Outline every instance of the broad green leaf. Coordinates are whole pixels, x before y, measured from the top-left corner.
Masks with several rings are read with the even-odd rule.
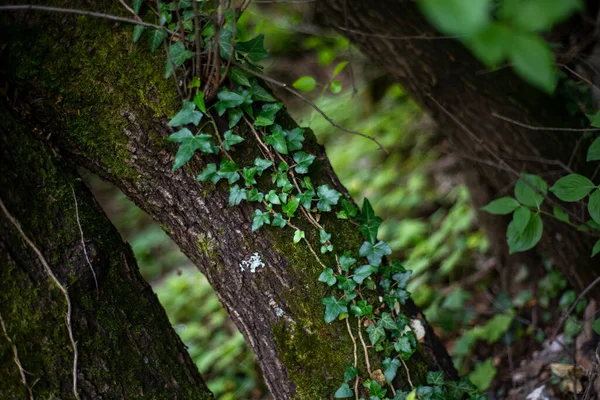
[[[245,140],[243,137],[233,134],[231,130],[229,130],[224,133],[223,137],[223,141],[222,145],[225,150],[230,150],[232,146],[233,146],[240,143]]]
[[[401,362],[396,358],[392,359],[388,357],[383,360],[382,365],[384,369],[384,374],[386,378],[386,381],[391,384],[393,381],[397,373],[398,368],[401,366]]]
[[[594,190],[588,202],[588,211],[594,222],[595,222],[600,225],[600,189],[596,190]]]
[[[230,188],[229,197],[229,205],[232,206],[238,205],[242,202],[241,201],[246,199],[247,197],[247,193],[245,189],[240,189],[240,188],[237,184]]]
[[[304,238],[305,238],[305,232],[301,230],[296,230],[294,234],[293,242],[296,244],[297,243]]]
[[[591,126],[596,128],[600,128],[600,110],[598,110],[590,119],[590,124]]]
[[[600,253],[600,240],[597,240],[594,246],[593,245],[592,253],[591,257],[593,257]]]
[[[282,205],[282,210],[288,217],[292,218],[299,205],[299,201],[296,197],[292,197],[292,198],[288,200],[289,201]]]
[[[311,207],[312,201],[316,193],[312,190],[306,190],[306,191],[302,193],[297,197],[300,203],[305,209],[309,210]]]
[[[133,0],[132,4],[132,8],[137,16],[138,13],[139,15],[139,11],[143,2],[143,0]]]
[[[194,104],[196,104],[197,108],[204,113],[206,113],[206,109],[204,99],[204,92],[200,91],[195,96],[193,100]]]
[[[349,251],[347,251],[340,257],[339,258],[339,263],[340,267],[344,272],[348,272],[350,267],[355,264],[357,260],[352,257],[351,256]]]
[[[358,373],[358,369],[352,366],[353,365],[348,365],[345,371],[344,376],[344,382],[348,383],[349,382],[355,379]]]
[[[374,273],[377,272],[378,267],[373,265],[364,265],[359,267],[354,270],[353,280],[357,283],[360,284],[367,278]]]
[[[278,111],[282,108],[283,104],[281,103],[267,103],[262,105],[261,109],[257,115],[254,124],[256,127],[269,126],[274,124],[275,118]]]
[[[514,198],[510,197],[504,197],[494,200],[480,209],[492,214],[499,215],[505,215],[509,214],[521,206]]]
[[[412,331],[406,333],[398,339],[398,341],[394,343],[394,347],[397,352],[401,355],[404,360],[408,360],[416,350],[416,337]]]
[[[228,123],[229,129],[231,129],[237,125],[242,118],[243,116],[243,112],[241,109],[237,108],[230,108],[228,111]]]
[[[337,285],[339,289],[351,292],[355,290],[357,285],[356,282],[350,279],[343,275],[337,275],[338,285]]]
[[[358,211],[356,207],[349,201],[345,199],[342,199],[341,202],[342,212],[344,212],[347,217],[354,217],[356,216]]]
[[[532,85],[549,93],[553,93],[556,87],[558,80],[558,74],[551,49],[547,43],[536,35],[523,33],[513,35],[512,43],[509,56],[512,66],[517,74]]]
[[[257,101],[266,102],[275,102],[276,100],[273,96],[266,91],[256,80],[252,80],[251,83],[251,87],[250,92],[252,95],[252,99]]]
[[[260,158],[256,158],[254,162],[254,164],[258,172],[259,177],[266,169],[267,169],[273,165],[271,161]]]
[[[222,178],[217,175],[217,167],[215,163],[209,163],[204,169],[196,178],[196,180],[200,181],[204,181],[211,180],[211,182],[216,184],[216,183]]]
[[[388,313],[387,312],[383,312],[380,317],[379,321],[377,323],[385,329],[388,330],[397,330],[397,326],[395,321],[392,316]]]
[[[148,32],[148,37],[150,50],[153,54],[154,53],[162,43],[164,38],[168,35],[163,30],[155,29],[150,29]]]
[[[215,104],[215,109],[220,117],[223,115],[226,109],[237,107],[247,101],[249,94],[245,95],[234,92],[228,91],[225,87],[217,93],[217,97],[220,101]]]
[[[232,42],[232,30],[225,28],[221,28],[219,31],[219,46],[220,56],[222,60],[227,60],[231,59],[233,47]]]
[[[338,63],[333,72],[333,77],[339,75],[348,64],[348,61],[343,61],[339,63]]]
[[[252,231],[255,231],[260,228],[265,224],[270,224],[270,216],[268,212],[263,213],[261,210],[257,209],[253,214]]]
[[[134,25],[133,36],[133,41],[134,43],[138,41],[142,34],[145,28],[144,26],[140,25],[136,25],[135,27]]]
[[[334,394],[334,398],[353,398],[354,394],[353,390],[349,387],[348,383],[343,383],[336,391]]]
[[[276,131],[269,135],[264,137],[264,142],[272,146],[276,151],[282,154],[288,154],[287,144],[283,135],[282,131]]]
[[[529,222],[531,216],[531,212],[528,208],[520,206],[513,214],[513,223],[518,234],[522,234]]]
[[[441,371],[429,371],[427,375],[427,384],[432,385],[438,386],[442,386],[444,383],[444,373]]]
[[[477,333],[478,339],[484,339],[490,344],[497,342],[502,336],[509,329],[513,319],[513,316],[508,314],[499,314],[494,316],[491,320],[489,320],[481,331]]]
[[[326,306],[325,315],[325,322],[330,323],[336,319],[340,314],[344,313],[348,313],[348,310],[346,304],[343,300],[339,300],[333,296],[322,299],[321,303]]]
[[[460,399],[466,394],[472,392],[477,389],[469,380],[466,376],[457,381],[450,381],[446,382],[446,388],[451,399]]]
[[[251,87],[251,84],[249,80],[249,74],[246,72],[237,67],[234,66],[230,68],[228,76],[235,84],[242,86],[246,86]]]
[[[554,216],[559,220],[565,222],[569,222],[569,215],[562,209],[556,206],[554,206],[553,211]]]
[[[329,85],[331,93],[336,94],[340,93],[342,90],[342,84],[340,81],[336,80],[332,80]]]
[[[370,243],[375,244],[377,239],[378,229],[382,221],[381,218],[376,216],[373,209],[370,204],[369,200],[366,198],[364,198],[361,214],[356,218],[360,223],[359,229],[364,236]]]
[[[313,155],[306,153],[302,151],[299,151],[294,154],[293,158],[296,163],[294,170],[299,174],[304,174],[308,173],[308,167],[312,164],[316,157]]]
[[[359,255],[362,257],[366,257],[371,265],[380,266],[383,256],[388,255],[392,253],[391,249],[387,243],[380,241],[376,244],[372,244],[371,242],[365,241],[359,250]]]
[[[227,179],[230,185],[234,183],[241,178],[238,172],[239,166],[235,162],[225,159],[224,158],[221,162],[219,171],[216,173],[222,178]]]
[[[329,286],[330,286],[334,285],[337,281],[333,269],[329,268],[326,268],[320,275],[318,278],[318,281],[325,283]]]
[[[550,188],[551,193],[552,192],[560,199],[567,202],[571,202],[578,201],[586,197],[595,186],[591,180],[584,176],[577,174],[570,174],[563,177],[556,182],[555,185]]]
[[[201,84],[201,82],[199,78],[195,76],[191,79],[193,80],[188,84],[188,87],[189,89],[194,88],[200,88]]]
[[[350,308],[351,313],[356,316],[360,316],[371,315],[373,312],[373,306],[368,304],[366,300],[359,300],[356,305],[352,305]]]
[[[304,129],[297,127],[292,130],[284,130],[283,132],[287,142],[287,148],[291,151],[301,150],[303,145],[304,137]]]
[[[319,198],[317,205],[318,210],[325,212],[331,211],[331,206],[337,204],[340,197],[341,197],[341,193],[335,190],[330,188],[329,185],[320,185],[317,191],[317,194]]]
[[[574,11],[581,10],[583,3],[579,0],[530,0],[523,2],[519,2],[518,11],[509,13],[511,25],[521,30],[534,32],[547,31],[555,25],[569,17]],[[501,13],[506,17],[511,10]]]
[[[486,391],[489,387],[492,381],[495,376],[497,371],[495,367],[493,366],[491,357],[486,360],[486,361],[477,365],[471,374],[469,374],[469,378],[474,385],[481,391]]]
[[[547,184],[542,178],[536,175],[528,174],[521,174],[521,178],[517,182],[515,186],[515,194],[516,198],[522,205],[539,208],[544,200],[544,197],[547,193]],[[538,189],[542,194],[532,188],[532,186]]]
[[[443,32],[450,35],[458,35],[465,36],[474,34],[489,23],[490,13],[492,4],[490,0],[419,0],[418,4],[428,19]]]
[[[275,190],[270,190],[265,197],[265,201],[275,205],[279,205],[282,203],[281,202],[278,195]]]
[[[218,148],[212,141],[212,136],[208,134],[199,134],[195,136],[186,128],[185,128],[169,136],[168,140],[174,142],[181,143],[175,157],[175,161],[172,170],[174,171],[182,166],[190,160],[196,150],[200,150],[202,153],[215,154],[219,152]]]
[[[509,247],[509,253],[512,254],[519,252],[528,250],[534,247],[539,241],[542,235],[543,229],[543,224],[539,213],[535,213],[530,219],[526,227],[521,234],[518,231],[513,221],[510,223],[507,230],[507,239]]]
[[[194,56],[193,52],[186,49],[184,43],[181,41],[177,41],[169,46],[169,50],[170,60],[175,66],[180,66],[184,64],[186,60]]]
[[[262,202],[263,199],[265,195],[256,188],[253,188],[248,192],[247,197],[247,201],[252,202]]]
[[[594,140],[594,141],[590,147],[589,147],[586,160],[589,162],[590,161],[596,161],[600,160],[600,137],[599,137]],[[600,122],[599,120],[599,124],[600,126]]]
[[[282,228],[283,228],[286,226],[287,222],[282,216],[280,213],[276,213],[273,215],[273,219],[271,223],[272,226],[276,226]]]
[[[249,168],[245,167],[244,167],[242,171],[242,178],[243,178],[245,182],[245,186],[249,187],[257,183],[256,182],[255,176],[257,172],[257,171],[256,167]]]
[[[295,81],[293,84],[293,87],[299,90],[309,92],[315,89],[316,85],[316,80],[311,76],[303,76]]]
[[[510,52],[511,42],[513,34],[510,28],[504,24],[500,23],[491,23],[484,29],[476,34],[466,38],[466,42],[475,55],[488,67],[492,67],[504,61]]]
[[[600,335],[600,318],[598,319],[596,319],[591,325],[592,329],[596,332],[596,334]]]
[[[265,50],[264,45],[264,36],[265,35],[261,34],[256,37],[248,41],[244,42],[237,42],[235,46],[236,50],[246,56],[248,60],[255,63],[267,57],[268,57],[269,53]]]
[[[398,283],[397,284],[397,288],[402,289],[406,288],[408,280],[412,274],[412,270],[406,270],[402,272],[398,272],[392,275],[392,280],[393,280]]]
[[[371,345],[375,346],[385,339],[386,336],[385,331],[382,327],[375,325],[369,325],[366,330],[369,336],[370,341]]]

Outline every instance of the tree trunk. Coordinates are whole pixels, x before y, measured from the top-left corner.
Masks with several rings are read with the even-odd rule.
[[[0,137],[0,185],[2,189],[0,208],[0,374],[1,397],[13,399],[54,398],[75,399],[74,389],[81,399],[134,399],[139,398],[176,399],[208,399],[212,397],[152,290],[139,273],[131,248],[125,244],[83,184],[48,148],[40,143],[30,129],[14,120],[2,103]],[[67,328],[66,312],[71,329]]]
[[[9,98],[14,102],[16,118],[34,124],[70,160],[89,169],[118,186],[128,197],[160,223],[187,256],[207,277],[222,303],[256,354],[271,392],[276,399],[306,399],[329,398],[342,381],[346,367],[358,353],[360,375],[366,377],[363,350],[357,351],[344,321],[325,324],[322,300],[332,292],[317,279],[323,268],[306,244],[292,244],[293,229],[265,227],[256,232],[251,231],[253,207],[245,203],[238,207],[228,208],[228,187],[222,183],[214,185],[197,182],[194,178],[208,162],[220,162],[214,157],[196,158],[175,173],[170,173],[176,148],[165,141],[171,130],[166,123],[180,104],[173,82],[162,79],[166,56],[149,54],[142,46],[131,43],[131,32],[112,22],[72,16],[29,12],[7,16],[2,25],[2,37],[9,40],[2,61],[8,71]],[[403,312],[412,319],[421,319],[427,330],[423,343],[408,363],[413,385],[424,383],[427,370],[443,370],[448,378],[457,377],[450,358],[414,304],[409,301]],[[330,214],[321,215],[320,224],[335,234],[332,241],[336,249],[352,251],[356,256],[363,240],[355,226]],[[317,156],[310,175],[316,186],[325,183],[346,193],[334,174],[323,150],[309,133],[303,148]],[[231,153],[237,163],[247,165],[260,155],[260,147],[250,132],[246,132],[246,141]],[[306,221],[293,221],[305,232],[312,248],[319,249],[319,234]],[[120,14],[119,4],[111,1],[94,1],[94,11]],[[241,270],[240,266],[253,257],[264,265],[255,272]],[[372,370],[380,368],[382,355],[369,349]],[[397,387],[406,389],[410,386],[405,374],[398,372]],[[336,266],[335,258],[330,254],[319,256],[325,264]],[[357,320],[350,317],[350,329],[358,342]],[[287,115],[277,122],[291,128],[296,124]],[[82,7],[79,2],[65,1],[62,6]],[[259,184],[264,188],[269,185],[266,175]],[[218,120],[221,129],[227,121]]]
[[[598,163],[585,163],[585,155],[592,139],[583,139],[583,133],[532,130],[498,118],[495,114],[533,126],[581,128],[588,121],[582,114],[573,117],[568,111],[566,95],[560,92],[550,97],[529,86],[507,68],[488,72],[458,41],[443,37],[429,25],[413,0],[388,0],[373,2],[358,0],[330,0],[317,3],[327,23],[352,40],[364,53],[390,73],[432,116],[437,123],[441,133],[448,138],[455,153],[464,159],[467,181],[475,206],[479,207],[500,196],[510,195],[520,172],[540,175],[551,185],[570,170],[591,177]],[[596,259],[591,259],[592,238],[550,218],[544,218],[544,233],[539,246],[542,253],[551,257],[575,288],[582,290],[600,274]],[[506,260],[507,249],[505,232],[509,219],[480,212],[479,221],[486,230],[492,244]],[[585,38],[584,24],[575,25],[566,33],[572,37]],[[584,216],[581,207],[569,208],[578,216]],[[553,42],[559,42],[565,37],[553,37]]]

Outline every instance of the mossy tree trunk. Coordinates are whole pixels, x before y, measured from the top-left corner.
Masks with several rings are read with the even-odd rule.
[[[569,99],[564,90],[550,97],[531,87],[511,72],[510,67],[488,72],[459,41],[442,36],[428,23],[413,0],[386,0],[371,2],[360,0],[330,0],[317,3],[326,23],[351,39],[367,56],[380,65],[416,99],[433,117],[441,134],[448,138],[452,149],[464,162],[465,175],[475,206],[480,207],[497,197],[510,195],[520,172],[540,175],[551,185],[559,178],[573,171],[589,177],[594,176],[597,163],[585,163],[586,152],[593,138],[584,138],[582,133],[530,129],[498,118],[494,114],[536,127],[560,127],[581,128],[588,125],[588,119],[581,113],[573,115],[576,99]],[[551,257],[575,288],[582,290],[599,275],[598,258],[590,258],[594,239],[550,218],[544,218],[544,232],[540,245],[541,253]],[[505,265],[509,263],[505,232],[510,219],[479,212],[479,219]],[[593,26],[577,19],[552,33],[550,41],[557,43],[587,42],[593,36]],[[598,10],[597,2],[588,1],[589,20],[593,21]],[[573,206],[571,210],[575,215],[586,217],[581,207]],[[552,208],[546,200],[550,213]]]
[[[170,173],[176,148],[164,140],[173,131],[165,124],[181,104],[172,80],[163,80],[164,54],[151,55],[142,46],[131,43],[131,29],[109,21],[63,15],[30,12],[3,15],[1,34],[8,41],[2,60],[6,70],[5,82],[16,119],[30,124],[47,138],[46,142],[69,160],[89,169],[118,186],[127,196],[159,222],[189,258],[207,277],[222,303],[255,352],[271,392],[278,399],[306,399],[329,398],[342,381],[346,365],[352,364],[356,350],[344,322],[325,324],[322,300],[332,292],[316,279],[323,269],[306,244],[293,245],[293,229],[264,228],[251,232],[253,206],[228,207],[228,186],[222,183],[214,185],[197,182],[195,177],[207,163],[220,161],[214,157],[196,158],[175,173]],[[427,370],[443,370],[448,378],[455,378],[456,373],[446,352],[414,304],[409,301],[404,311],[410,318],[421,320],[426,328],[426,334],[416,354],[407,362],[413,384],[424,383]],[[355,225],[324,214],[319,223],[335,234],[332,241],[337,250],[349,250],[357,254],[363,240]],[[334,173],[323,150],[309,133],[303,147],[316,156],[311,177],[315,185],[326,183],[346,194]],[[250,132],[241,132],[247,140],[230,153],[240,165],[260,155],[259,146]],[[117,14],[123,12],[116,1],[96,1],[89,5],[95,11]],[[293,220],[305,231],[313,248],[320,247],[318,233],[306,222]],[[239,265],[255,256],[265,265],[254,272],[241,270]],[[380,368],[381,356],[370,349],[371,369]],[[358,348],[360,375],[366,377],[363,350]],[[398,387],[409,389],[406,374],[398,372]],[[288,116],[282,116],[277,122],[286,127],[296,126]],[[65,7],[85,7],[77,1],[53,2]],[[352,335],[357,338],[358,320],[351,318]],[[321,258],[327,264],[336,265],[332,253]],[[219,128],[226,128],[226,121],[218,120]],[[258,185],[269,185],[266,175]]]
[[[75,399],[74,386],[80,399],[126,399],[145,398],[168,399],[208,399],[212,397],[180,339],[171,326],[153,291],[140,275],[131,248],[125,244],[82,182],[48,146],[43,145],[29,127],[13,119],[3,101],[0,111],[0,184],[2,188],[0,219],[0,397],[7,399],[59,398]],[[70,335],[66,316],[69,312]]]

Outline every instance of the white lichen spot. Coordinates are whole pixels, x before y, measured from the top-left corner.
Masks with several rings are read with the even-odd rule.
[[[283,310],[281,308],[277,307],[275,309],[275,313],[277,317],[281,317],[285,314]]]
[[[239,265],[241,272],[246,272],[244,271],[248,270],[252,273],[255,273],[258,268],[262,268],[266,267],[260,256],[256,251],[248,260],[243,260]]]
[[[425,337],[425,333],[426,333],[423,323],[418,319],[411,319],[410,322],[411,327],[416,337],[419,341]]]

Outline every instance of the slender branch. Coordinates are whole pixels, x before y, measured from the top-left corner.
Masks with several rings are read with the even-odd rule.
[[[496,118],[500,119],[518,126],[522,127],[526,129],[538,131],[554,131],[577,132],[585,132],[600,131],[600,128],[572,128],[550,127],[543,127],[530,125],[501,115],[495,112],[492,112],[491,115]]]
[[[85,240],[81,224],[80,219],[78,208],[78,204],[77,199],[74,188],[72,188],[73,196],[75,204],[76,219],[80,233],[83,250],[86,261],[93,275],[96,287],[96,292],[97,298],[99,295],[99,290],[97,278],[96,274],[88,256],[87,250],[86,249]]]
[[[13,357],[15,364],[16,364],[20,374],[22,383],[23,383],[29,393],[29,400],[33,400],[34,398],[32,391],[32,389],[28,386],[24,368],[23,368],[18,355],[18,351],[16,346],[8,334],[5,323],[0,313],[0,324],[2,328],[4,335],[12,349],[13,353]]]
[[[280,82],[265,75],[250,69],[236,62],[235,61],[235,66],[265,81],[273,84],[286,90],[314,108],[323,118],[333,126],[345,132],[360,136],[368,139],[377,144],[379,148],[387,154],[390,154],[376,138],[357,131],[352,130],[342,127],[333,120],[321,109],[312,101],[308,99],[292,88],[290,88],[287,84]]]
[[[73,393],[76,399],[81,400],[77,391],[77,375],[78,353],[77,343],[75,341],[71,324],[72,304],[66,287],[60,282],[41,252],[22,229],[19,223],[9,212],[6,208],[2,200],[0,198],[0,207],[8,219],[15,227],[22,238],[36,254],[39,260],[48,274],[63,294],[66,301],[67,307],[65,322],[70,340],[73,350],[73,367],[72,371],[73,387]]]
[[[365,361],[367,366],[367,370],[369,374],[369,377],[372,373],[370,363],[367,346],[363,338],[361,330],[361,320],[362,319],[358,318],[358,332],[359,338],[362,344],[365,356]]]
[[[335,29],[349,33],[363,36],[374,37],[385,39],[394,40],[440,40],[455,39],[463,37],[461,36],[427,36],[426,34],[415,36],[396,36],[385,34],[371,33],[348,28],[347,27],[335,26]]]
[[[161,30],[164,29],[170,34],[186,40],[185,36],[183,37],[177,32],[166,29],[159,25],[149,23],[139,20],[121,17],[103,13],[83,10],[32,5],[8,5],[6,6],[0,6],[0,11],[15,11],[32,10],[52,12],[61,13],[81,15],[110,20],[149,27]]]
[[[399,357],[405,369],[407,376],[408,381],[411,388],[411,389],[415,387],[414,386],[411,380],[410,373],[408,368],[405,362],[402,357]]]

